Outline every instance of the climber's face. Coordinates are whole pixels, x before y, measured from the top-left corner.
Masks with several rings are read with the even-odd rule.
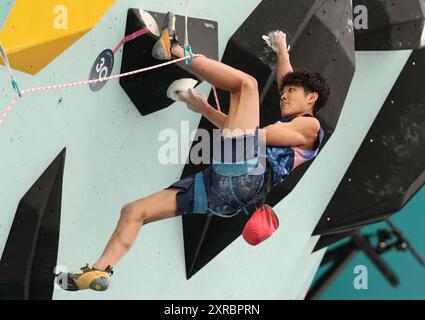
[[[284,118],[291,115],[295,115],[309,113],[313,114],[313,108],[316,101],[317,101],[318,95],[316,92],[311,93],[306,90],[303,86],[299,85],[289,85],[284,87],[281,94],[280,103],[280,108],[282,117]]]

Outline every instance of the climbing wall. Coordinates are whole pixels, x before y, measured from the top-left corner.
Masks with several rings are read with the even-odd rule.
[[[5,23],[3,29],[0,33],[0,39],[3,44],[12,66],[21,71],[32,74],[36,74],[66,49],[77,41],[96,24],[115,1],[116,0],[103,0],[97,1],[95,5],[83,0],[72,1],[44,0],[32,1],[16,0]]]
[[[368,13],[364,16],[367,19],[367,28],[358,28],[355,33],[356,39],[356,50],[390,50],[417,49],[425,47],[425,2],[422,0],[406,0],[402,1],[382,0],[353,0],[353,6],[358,8],[359,18],[359,22],[366,22],[362,20],[363,11]]]
[[[3,28],[4,23],[9,14],[9,13],[13,6],[15,2],[15,0],[11,0],[9,1],[4,1],[0,2],[0,28]]]
[[[314,234],[325,235],[357,230],[364,226],[383,219],[401,210],[422,187],[425,182],[424,164],[425,156],[422,150],[425,137],[425,111],[423,106],[425,98],[420,87],[421,79],[425,70],[425,50],[421,49],[413,52],[396,82],[367,135],[324,213],[316,229]]]
[[[200,116],[191,112],[180,102],[143,117],[117,80],[111,80],[101,90],[94,92],[87,86],[75,87],[28,94],[19,99],[0,128],[0,252],[5,253],[8,240],[21,201],[59,154],[66,147],[61,193],[55,191],[56,199],[61,198],[60,223],[57,257],[57,270],[74,270],[98,258],[114,229],[123,205],[162,189],[181,177],[185,163],[174,165],[161,165],[158,160],[158,150],[163,143],[157,139],[163,129],[176,130],[183,151],[190,147],[189,133],[199,128]],[[324,250],[311,254],[319,238],[310,236],[409,56],[411,51],[388,52],[356,52],[356,71],[332,137],[291,193],[275,205],[281,224],[271,239],[258,247],[249,247],[240,236],[187,281],[182,218],[162,221],[145,226],[132,250],[116,268],[110,290],[100,294],[95,292],[68,293],[57,289],[53,291],[53,299],[277,299],[302,299],[323,256]],[[33,76],[17,67],[14,72],[22,89],[60,83],[87,80],[96,58],[106,49],[114,49],[125,34],[128,8],[139,8],[141,1],[121,0],[116,2],[91,29],[59,54]],[[199,0],[191,2],[191,18],[214,20],[218,26],[218,57],[222,57],[229,39],[259,4],[260,0],[219,0],[215,2]],[[180,1],[149,0],[143,2],[143,9],[163,13],[169,10],[181,15],[184,10]],[[0,103],[2,112],[14,96],[6,67],[0,66]],[[112,75],[120,72],[123,50],[116,52]],[[197,87],[207,96],[211,88],[206,82]]]

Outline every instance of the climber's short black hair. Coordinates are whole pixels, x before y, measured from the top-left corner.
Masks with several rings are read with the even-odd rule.
[[[290,85],[294,85],[303,86],[307,95],[307,93],[318,92],[318,99],[315,104],[313,112],[315,114],[324,107],[325,107],[329,99],[330,93],[330,88],[328,83],[326,79],[319,73],[315,72],[311,72],[307,70],[300,70],[302,71],[297,71],[286,74],[283,78],[281,88],[279,88],[280,92],[282,93],[284,87]]]

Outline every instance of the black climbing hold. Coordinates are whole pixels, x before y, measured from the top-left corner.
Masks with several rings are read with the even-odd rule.
[[[372,223],[379,222],[402,209],[411,198],[418,192],[425,182],[425,155],[423,148],[425,141],[425,93],[420,86],[424,82],[425,68],[425,49],[414,50],[391,91],[387,99],[376,118],[326,209],[314,232],[314,235],[328,235],[351,231]],[[391,103],[391,97],[397,97],[395,104]],[[356,177],[349,184],[348,177]],[[370,144],[370,137],[374,137],[374,143]],[[326,221],[325,217],[330,217],[331,221]],[[412,66],[412,60],[417,63]]]
[[[394,50],[417,49],[421,48],[425,46],[424,30],[425,26],[425,6],[423,0],[353,0],[353,7],[357,9],[357,14],[354,15],[354,22],[356,50]]]
[[[66,150],[64,149],[49,166],[23,197],[19,203],[0,262],[0,300],[51,300],[53,293],[54,269],[57,264],[62,191],[62,183]]]
[[[358,231],[359,230],[355,230],[351,231],[334,234],[321,236],[315,247],[312,252],[314,252],[318,251],[332,244],[342,240],[348,237],[349,237]]]
[[[172,65],[126,77],[120,79],[120,84],[138,110],[143,116],[166,108],[175,102],[167,97],[166,94],[168,88],[175,80],[183,78],[192,78],[201,82],[202,80],[190,73],[177,64]],[[158,37],[152,33],[148,33],[140,37],[126,43],[125,42],[122,61],[121,74],[139,69],[156,65],[166,62],[157,60],[151,56],[152,49]],[[218,26],[216,22],[208,20],[202,19],[189,18],[189,37],[192,47],[194,53],[202,54],[217,61],[218,57]],[[146,27],[138,9],[129,9],[127,17],[126,36]],[[180,42],[184,40],[184,17],[176,15],[176,28]],[[165,14],[154,12],[149,12],[156,21],[160,29],[161,28]]]

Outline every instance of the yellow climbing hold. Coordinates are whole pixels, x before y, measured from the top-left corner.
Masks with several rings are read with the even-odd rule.
[[[15,4],[8,17],[0,34],[0,39],[7,53],[12,68],[31,74],[35,74],[51,62],[86,33],[91,30],[117,0],[98,0],[94,1],[80,0],[39,0],[35,1],[21,0],[16,0]],[[0,57],[0,63],[4,63]]]

